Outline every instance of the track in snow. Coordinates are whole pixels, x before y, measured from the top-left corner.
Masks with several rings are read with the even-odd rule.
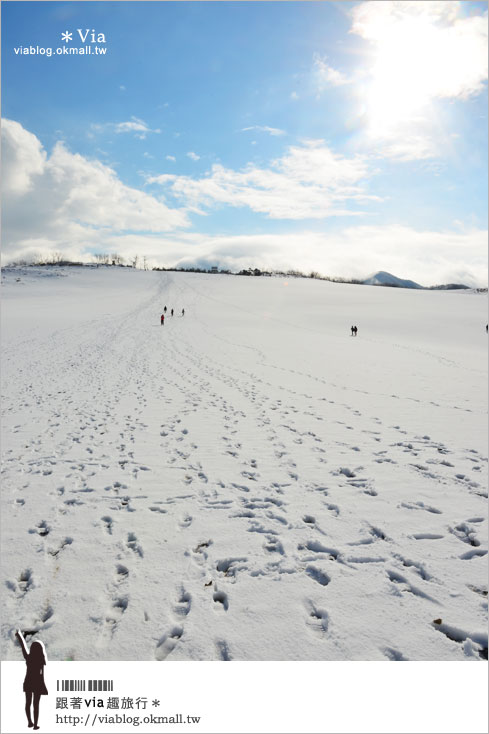
[[[242,294],[219,288],[221,279],[149,273],[137,304],[101,319],[95,311],[75,326],[11,339],[4,352],[4,466],[3,471],[4,623],[2,635],[5,658],[17,658],[11,635],[17,625],[46,642],[51,659],[444,659],[487,658],[487,636],[482,633],[488,598],[483,569],[486,562],[487,457],[463,434],[455,440],[458,417],[463,411],[466,426],[480,426],[482,412],[474,400],[450,401],[442,390],[437,395],[434,362],[457,382],[464,369],[442,353],[400,344],[398,360],[423,359],[432,401],[404,382],[396,395],[381,390],[375,379],[362,381],[362,362],[331,374],[323,357],[311,360],[318,335],[297,310],[287,324],[288,346],[273,318],[264,325]],[[164,328],[158,322],[164,303],[187,315],[167,316]],[[376,347],[365,339],[367,367]],[[233,317],[245,326],[232,328]]]

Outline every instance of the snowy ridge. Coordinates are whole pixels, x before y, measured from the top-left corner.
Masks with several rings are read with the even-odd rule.
[[[45,642],[50,659],[235,660],[480,660],[487,656],[487,614],[486,297],[459,299],[450,293],[364,288],[323,282],[112,270],[71,269],[63,279],[7,276],[4,289],[2,561],[3,605],[2,643],[4,659],[17,658],[12,635],[17,626]],[[164,305],[176,309],[161,328],[158,319]],[[358,323],[359,337],[350,337],[350,324]]]
[[[424,287],[411,280],[405,279],[401,279],[385,271],[379,271],[362,282],[366,285],[388,285],[406,288],[415,288],[420,289]]]

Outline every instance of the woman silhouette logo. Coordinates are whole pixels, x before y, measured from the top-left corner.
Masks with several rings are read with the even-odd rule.
[[[23,688],[25,695],[25,710],[28,722],[28,727],[37,730],[41,727],[38,726],[40,696],[49,694],[44,681],[44,667],[47,663],[47,659],[44,644],[40,641],[33,641],[30,647],[30,651],[28,651],[25,641],[20,630],[16,630],[16,636],[21,646],[23,655],[27,666],[27,671],[24,681]],[[31,705],[33,701],[33,722],[31,715]]]

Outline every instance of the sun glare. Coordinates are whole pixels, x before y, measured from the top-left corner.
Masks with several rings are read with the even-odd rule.
[[[406,17],[402,21],[386,19],[384,24],[379,23],[376,32],[376,47],[375,58],[371,71],[371,80],[365,91],[369,123],[374,132],[385,133],[403,123],[408,123],[417,118],[423,118],[430,114],[430,103],[434,97],[445,96],[454,74],[461,74],[453,67],[458,63],[453,54],[452,41],[460,49],[460,38],[453,38],[452,29],[444,28],[432,22],[429,17]],[[459,63],[460,55],[456,54]]]

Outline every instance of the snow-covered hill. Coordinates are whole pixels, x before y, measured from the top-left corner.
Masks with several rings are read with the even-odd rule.
[[[4,659],[18,658],[12,638],[16,626],[45,641],[50,659],[230,660],[480,660],[487,655],[487,445],[486,400],[487,372],[486,295],[361,287],[310,280],[145,272],[114,268],[30,269],[5,271],[3,294],[3,343],[2,642]],[[163,306],[176,309],[160,327]]]
[[[401,279],[385,271],[379,271],[362,282],[366,285],[385,285],[406,288],[414,288],[419,289],[424,287],[411,280]]]

